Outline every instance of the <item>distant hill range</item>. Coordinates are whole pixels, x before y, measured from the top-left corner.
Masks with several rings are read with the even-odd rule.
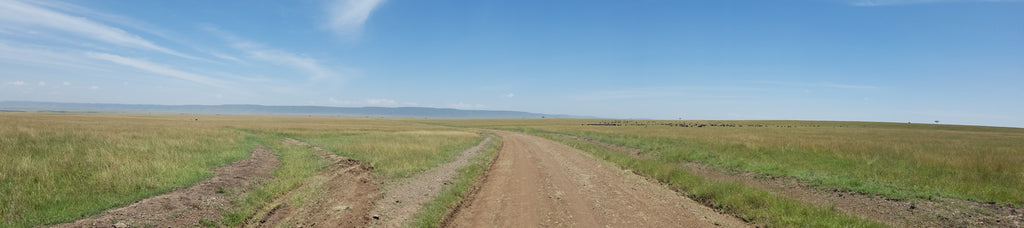
[[[580,116],[543,114],[515,111],[467,110],[443,108],[409,107],[339,107],[317,106],[275,106],[253,105],[152,105],[130,104],[77,103],[34,102],[19,101],[0,101],[0,112],[50,112],[83,113],[122,113],[199,114],[252,115],[287,115],[302,116],[306,115],[323,116],[362,117],[415,118],[479,119],[490,118],[593,118]]]

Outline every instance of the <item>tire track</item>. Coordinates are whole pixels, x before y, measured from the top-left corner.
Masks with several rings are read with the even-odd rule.
[[[458,176],[458,170],[465,166],[493,141],[491,136],[486,136],[479,144],[464,151],[455,157],[453,161],[406,178],[389,183],[385,187],[384,197],[376,203],[374,214],[379,215],[380,220],[370,223],[375,226],[390,227],[400,227],[404,225],[419,211],[424,203],[434,198],[444,187]]]
[[[54,227],[110,227],[116,223],[122,226],[150,226],[158,224],[163,227],[192,227],[203,226],[202,221],[217,221],[231,206],[230,199],[240,196],[256,187],[260,181],[272,178],[271,173],[280,163],[271,150],[264,147],[257,147],[252,153],[250,158],[234,162],[216,169],[213,177],[198,183],[190,187],[147,198],[127,206],[108,210],[95,217],[83,219],[72,223],[55,225]],[[231,191],[235,194],[224,194]]]

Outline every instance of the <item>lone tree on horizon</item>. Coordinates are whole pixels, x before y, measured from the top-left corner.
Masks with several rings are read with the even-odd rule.
[[[933,121],[937,124],[941,122],[938,120]]]

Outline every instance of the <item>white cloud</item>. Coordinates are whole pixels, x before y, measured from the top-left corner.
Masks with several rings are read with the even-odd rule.
[[[55,30],[72,34],[90,39],[120,46],[156,51],[189,59],[200,59],[155,44],[152,42],[118,28],[108,26],[85,18],[70,15],[15,0],[0,0],[0,28],[6,27],[16,30],[34,30],[42,28]]]
[[[66,81],[65,80],[62,84],[65,86],[69,86],[72,84],[70,82]]]
[[[511,98],[515,97],[515,94],[514,93],[509,93],[503,96],[507,98]]]
[[[384,0],[335,0],[327,7],[329,19],[327,26],[330,29],[339,34],[348,36],[357,35],[361,30],[364,24],[371,14]]]
[[[135,68],[157,74],[194,82],[217,87],[226,88],[225,83],[217,79],[182,71],[166,66],[161,65],[142,60],[129,58],[111,54],[89,52],[87,56],[97,59],[104,60],[123,65]]]
[[[8,85],[18,86],[22,86],[26,84],[24,81],[15,81],[6,83]]]
[[[370,105],[394,105],[398,103],[394,100],[390,99],[378,99],[372,98],[370,99],[366,99],[366,101],[365,102]]]
[[[347,100],[339,100],[333,97],[331,97],[328,99],[328,103],[335,105],[353,105],[358,103],[360,102],[356,102]]]
[[[208,54],[221,59],[232,61],[238,63],[244,63],[246,62],[242,60],[233,56],[217,52],[208,52]]]
[[[248,48],[246,51],[249,56],[253,58],[273,63],[279,65],[287,66],[299,69],[306,72],[310,77],[312,79],[319,79],[340,77],[340,75],[325,67],[319,64],[317,60],[312,58],[301,56],[287,52],[276,50],[252,48]]]
[[[471,104],[460,102],[457,103],[449,105],[449,107],[457,109],[483,109],[488,107],[486,105],[478,104]]]
[[[323,65],[316,59],[286,51],[269,48],[262,44],[246,40],[212,26],[202,26],[202,29],[221,37],[231,44],[231,46],[245,54],[248,58],[271,63],[277,65],[291,67],[307,73],[310,79],[323,79],[327,78],[340,79],[344,76],[336,72],[332,69]],[[241,62],[245,61],[227,55],[211,52],[215,57]]]
[[[932,3],[955,2],[1021,2],[1021,0],[854,0],[849,3],[855,6],[879,6],[902,5],[923,4]]]
[[[40,82],[36,83],[40,86],[46,86],[46,82],[42,81],[38,81]]]
[[[110,23],[155,35],[165,39],[172,40],[173,36],[167,35],[171,32],[166,31],[155,26],[150,25],[144,22],[135,20],[127,17],[97,11],[67,2],[55,1],[32,1],[31,3],[35,5],[55,10],[64,12],[68,14],[73,14],[82,17],[86,17],[98,21]]]
[[[758,81],[754,83],[762,84],[766,84],[780,86],[800,87],[819,88],[847,89],[858,89],[862,90],[871,89],[879,89],[879,87],[870,85],[866,85],[846,84],[827,82],[811,83],[789,82],[767,81]]]
[[[101,88],[98,86],[91,86],[90,89],[93,90],[97,90]]]
[[[97,66],[92,60],[81,56],[80,52],[64,50],[56,50],[50,47],[0,40],[0,60],[13,62],[17,62],[21,65],[28,65],[43,66],[49,68],[72,68],[75,70],[102,70],[102,68]]]

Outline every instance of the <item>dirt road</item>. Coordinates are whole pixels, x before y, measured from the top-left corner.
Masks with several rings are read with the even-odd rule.
[[[745,227],[749,225],[734,217],[718,213],[661,185],[620,169],[613,164],[594,158],[587,153],[547,139],[515,132],[498,132],[504,142],[494,165],[487,174],[479,190],[464,207],[459,210],[448,225],[454,227],[632,227]]]

